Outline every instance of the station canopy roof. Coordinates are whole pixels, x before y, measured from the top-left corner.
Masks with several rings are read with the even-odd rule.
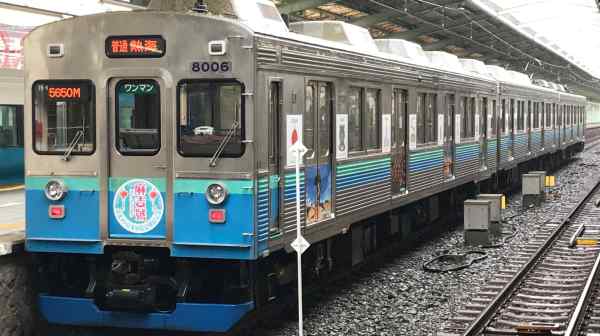
[[[594,0],[371,0],[273,0],[278,6],[282,14],[287,15],[290,22],[309,20],[340,20],[368,28],[374,38],[398,38],[420,43],[425,51],[440,50],[450,52],[462,58],[474,59],[530,75],[534,79],[542,79],[567,85],[573,91],[600,100],[600,32],[600,17],[599,8]]]
[[[75,16],[87,15],[110,11],[126,11],[137,8],[144,8],[133,5],[128,1],[108,0],[54,0],[50,1],[46,0],[0,0],[0,24],[12,26],[18,26],[33,27],[52,22],[58,20]]]

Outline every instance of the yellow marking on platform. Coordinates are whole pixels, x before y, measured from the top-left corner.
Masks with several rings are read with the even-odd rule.
[[[594,239],[577,239],[576,241],[577,245],[586,246],[594,246],[598,244],[598,240]]]
[[[24,189],[24,185],[18,185],[14,186],[14,185],[12,186],[8,186],[0,187],[0,192],[15,191],[19,190],[23,190]]]
[[[501,207],[502,209],[506,209],[507,207],[507,203],[506,196],[504,195],[502,195],[501,202]]]

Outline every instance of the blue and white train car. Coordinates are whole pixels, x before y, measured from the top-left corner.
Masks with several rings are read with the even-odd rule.
[[[222,332],[294,287],[296,266],[290,243],[295,239],[296,209],[294,144],[300,140],[308,149],[302,161],[300,202],[302,233],[311,244],[303,259],[306,280],[318,279],[360,263],[385,240],[405,238],[443,220],[479,189],[496,190],[503,170],[518,176],[520,166],[541,161],[529,152],[540,147],[536,137],[530,142],[524,114],[525,100],[553,103],[546,90],[488,76],[484,71],[468,71],[457,57],[441,52],[425,54],[418,46],[398,40],[373,40],[368,30],[344,22],[330,21],[295,23],[287,27],[271,0],[207,1],[211,15],[197,7],[192,11],[138,11],[77,17],[39,27],[26,38],[25,104],[26,208],[26,249],[37,255],[39,275],[44,279],[39,298],[42,315],[53,324]]]
[[[24,102],[23,73],[21,70],[6,69],[0,69],[0,185],[9,185],[18,184],[23,182],[24,157],[23,148],[23,106]]]

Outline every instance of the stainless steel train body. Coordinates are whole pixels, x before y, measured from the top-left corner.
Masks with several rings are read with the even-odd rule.
[[[14,69],[0,69],[0,185],[9,185],[22,183],[23,179],[24,164],[23,141],[23,106],[24,102],[23,77],[23,71]]]
[[[344,236],[350,237],[351,265],[361,261],[378,233],[351,226],[355,223],[465,184],[491,179],[504,167],[499,121],[500,101],[515,96],[551,104],[584,105],[584,100],[555,92],[513,89],[499,82],[422,67],[379,55],[370,55],[291,34],[269,35],[254,31],[237,20],[201,14],[145,11],[129,13],[112,13],[69,19],[35,29],[26,39],[25,145],[26,149],[27,250],[39,254],[46,285],[39,297],[42,314],[52,323],[64,324],[223,332],[295,279],[289,271],[294,259],[289,256],[295,217],[294,163],[287,150],[294,141],[302,141],[309,148],[302,170],[302,218],[305,236],[314,246],[309,250],[311,275],[343,264],[332,250]],[[555,150],[581,142],[565,129]],[[533,135],[531,154],[524,160],[545,154]],[[543,136],[555,129],[552,122]]]

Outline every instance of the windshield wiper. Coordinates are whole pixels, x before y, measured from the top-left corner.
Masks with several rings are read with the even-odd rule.
[[[64,154],[62,158],[65,161],[69,161],[73,151],[77,145],[81,140],[84,136],[84,134],[83,130],[79,130],[71,142],[67,150]]]
[[[220,156],[229,142],[233,136],[236,130],[239,125],[239,121],[235,120],[232,125],[230,129],[221,142],[213,155],[209,164],[209,167],[215,167]]]

